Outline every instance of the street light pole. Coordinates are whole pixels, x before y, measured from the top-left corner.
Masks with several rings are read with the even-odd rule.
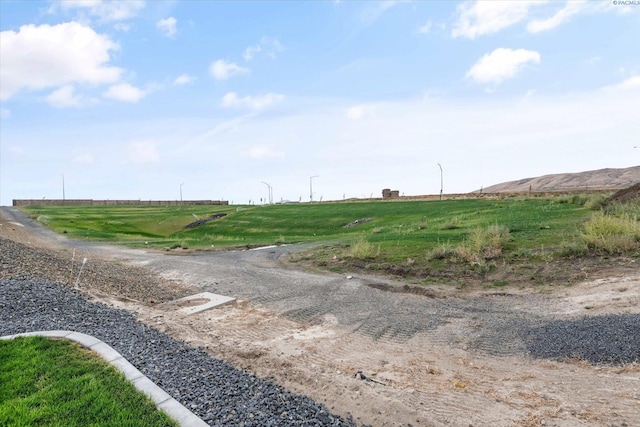
[[[269,204],[272,204],[272,189],[271,185],[263,181],[261,183],[265,184],[268,188],[268,198]]]
[[[444,199],[443,198],[443,172],[442,167],[440,163],[438,163],[439,169],[440,167],[441,177],[441,181],[440,196],[440,200]]]
[[[185,183],[181,183],[180,186],[180,199],[181,203],[183,201],[182,192],[182,187],[184,184]]]
[[[313,202],[313,196],[312,183],[312,179],[320,176],[316,175],[315,176],[311,176],[309,180],[310,184],[310,202]]]
[[[62,184],[63,202],[65,199],[65,187],[64,174],[62,174]]]

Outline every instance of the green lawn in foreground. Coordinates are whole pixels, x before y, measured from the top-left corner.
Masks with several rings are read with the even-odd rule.
[[[39,337],[27,337],[10,340],[0,340],[0,426],[111,426],[118,427],[178,426],[167,415],[157,410],[153,402],[141,393],[114,368],[89,350],[67,340],[56,340]]]
[[[22,209],[56,232],[64,233],[69,237],[105,241],[132,246],[205,248],[319,241],[339,241],[347,243],[362,239],[379,246],[381,255],[392,261],[420,254],[446,243],[455,244],[461,242],[472,228],[497,224],[508,227],[512,237],[508,250],[534,250],[557,246],[563,242],[571,242],[579,235],[581,225],[593,212],[579,205],[568,203],[566,198],[548,198],[478,199],[441,201],[411,201],[295,204],[260,206],[57,206],[27,207]],[[227,216],[190,230],[183,229],[189,223],[216,213],[226,213]],[[350,228],[344,228],[348,223],[369,217],[372,221]]]

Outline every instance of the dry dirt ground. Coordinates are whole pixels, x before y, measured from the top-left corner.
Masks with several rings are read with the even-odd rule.
[[[432,288],[430,296],[386,292],[370,283],[380,283],[379,278],[316,276],[281,266],[276,256],[257,256],[261,251],[235,255],[223,254],[175,256],[96,247],[80,249],[113,262],[142,266],[194,294],[204,290],[237,295],[239,302],[190,316],[180,314],[169,304],[154,304],[84,288],[90,298],[135,312],[140,320],[175,338],[206,349],[210,354],[263,377],[270,377],[290,390],[308,395],[341,415],[352,414],[356,422],[380,426],[640,426],[640,366],[593,366],[581,360],[550,361],[532,359],[509,334],[519,318],[536,323],[548,319],[572,319],[587,314],[640,313],[640,272],[609,270],[608,277],[586,281],[575,286],[558,288],[551,286],[533,291],[502,288],[496,294],[480,288],[461,291],[442,288]],[[286,282],[292,276],[307,294],[316,288],[303,288],[308,281],[316,287],[333,286],[318,297],[332,303],[327,310],[300,310],[295,298],[272,299],[255,296],[269,292],[269,282],[277,295],[276,281]],[[0,221],[0,237],[62,252],[70,250],[68,241],[35,231],[6,217]],[[377,329],[371,315],[349,319],[339,302],[348,300],[350,311],[370,311],[377,317],[389,312],[393,318],[408,317],[416,326],[411,334]],[[360,370],[376,382],[356,379],[353,375]],[[373,300],[387,304],[388,311],[373,305]],[[236,273],[238,286],[226,285]],[[222,270],[230,263],[243,270]],[[507,321],[493,322],[504,313]],[[217,275],[207,281],[202,278],[207,274]],[[413,307],[428,307],[425,312]],[[215,257],[223,257],[219,266]]]

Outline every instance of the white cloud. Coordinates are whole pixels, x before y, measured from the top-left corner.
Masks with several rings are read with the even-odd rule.
[[[472,2],[466,2],[457,6],[456,11],[457,19],[453,26],[452,33],[452,37],[465,37],[474,39],[482,35],[494,33],[524,20],[527,16],[531,7],[545,2],[543,1],[478,1]]]
[[[243,53],[243,57],[246,61],[250,61],[255,58],[259,54],[264,55],[274,60],[280,52],[281,53],[285,48],[277,38],[267,37],[269,36],[263,36],[258,44],[251,46],[247,47]]]
[[[119,80],[123,70],[109,65],[111,51],[120,49],[118,45],[107,36],[98,34],[91,28],[74,22],[53,25],[27,25],[20,27],[18,32],[4,31],[0,33],[0,49],[2,56],[0,99],[4,100],[23,90],[37,90],[75,83],[104,84],[113,83]]]
[[[193,82],[195,79],[195,77],[190,76],[187,74],[182,74],[175,79],[174,82],[175,85],[184,85]]]
[[[535,51],[519,49],[498,48],[478,60],[467,73],[466,77],[471,79],[479,83],[499,83],[506,79],[512,78],[528,63],[540,63],[540,54]]]
[[[354,106],[356,107],[352,107],[348,108],[346,114],[349,119],[354,120],[358,120],[363,118],[364,116],[364,111],[362,107],[360,106]]]
[[[130,23],[118,22],[113,27],[114,29],[118,31],[125,32],[125,33],[131,30],[134,26],[134,25]]]
[[[71,160],[76,163],[87,164],[93,163],[94,161],[93,155],[89,153],[85,153],[76,156]]]
[[[217,60],[211,64],[210,68],[210,72],[213,77],[219,80],[226,80],[235,75],[247,73],[249,72],[249,69],[241,67],[234,63],[223,60]]]
[[[629,90],[633,90],[640,89],[640,75],[636,75],[631,77],[616,85],[607,87],[609,89]]]
[[[178,21],[173,17],[168,18],[159,20],[156,25],[159,30],[162,31],[165,36],[169,37],[173,37],[177,31],[176,26]]]
[[[250,46],[246,48],[243,54],[243,59],[244,57],[245,61],[249,61],[253,59],[255,55],[261,51],[262,49],[260,45],[259,44],[254,46]]]
[[[261,44],[262,48],[266,55],[272,59],[275,59],[278,54],[282,52],[285,48],[280,42],[277,38],[270,38],[272,37],[263,36],[261,40]]]
[[[360,120],[364,118],[372,115],[374,106],[370,105],[362,104],[351,107],[346,110],[346,115],[348,119],[353,120]]]
[[[561,9],[552,16],[546,19],[538,19],[530,21],[527,26],[527,30],[532,33],[536,33],[553,29],[565,22],[566,22],[574,15],[584,10],[586,2],[582,0],[573,0],[566,3],[565,7]]]
[[[145,1],[141,0],[112,0],[108,1],[98,0],[63,0],[53,4],[49,11],[55,13],[57,8],[68,9],[76,9],[87,13],[92,16],[95,16],[105,21],[115,21],[128,19],[137,15],[139,11],[145,7]]]
[[[44,99],[52,106],[58,108],[76,107],[80,107],[83,105],[83,101],[82,97],[74,94],[75,90],[72,85],[66,85],[58,89],[53,92],[48,96]]]
[[[268,93],[263,95],[240,97],[239,98],[236,92],[229,92],[223,97],[221,105],[226,108],[248,108],[252,110],[261,110],[269,106],[280,102],[284,99],[284,95],[272,93]]]
[[[250,158],[258,160],[268,159],[281,158],[285,157],[285,153],[271,148],[265,145],[254,145],[247,150],[243,152],[243,155]]]
[[[127,83],[119,83],[110,87],[107,91],[103,92],[104,97],[124,102],[136,103],[148,93]]]
[[[428,20],[424,25],[418,28],[418,33],[426,34],[430,33],[432,28],[433,24],[431,20]]]
[[[134,141],[129,143],[127,147],[128,159],[129,163],[142,164],[148,164],[157,163],[160,159],[160,155],[155,142],[149,141]]]

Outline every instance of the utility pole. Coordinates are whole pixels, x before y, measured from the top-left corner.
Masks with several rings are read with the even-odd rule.
[[[310,186],[310,202],[313,202],[313,196],[312,183],[312,179],[320,176],[316,175],[315,176],[311,176],[309,180]]]
[[[440,200],[443,200],[443,172],[442,167],[440,163],[438,163],[439,169],[440,167],[441,177],[440,195]]]

